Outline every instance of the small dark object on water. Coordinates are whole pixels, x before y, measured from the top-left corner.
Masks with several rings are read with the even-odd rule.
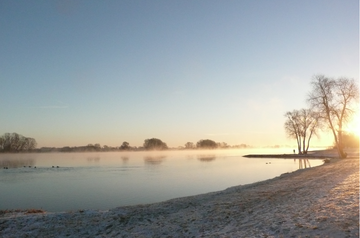
[[[59,168],[59,166],[58,166],[55,168]]]
[[[54,168],[54,166],[51,167]]]
[[[27,167],[31,168],[31,166],[29,166]]]

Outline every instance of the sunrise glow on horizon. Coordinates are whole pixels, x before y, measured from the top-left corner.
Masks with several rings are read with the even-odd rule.
[[[359,2],[354,0],[344,1],[337,0],[291,1],[280,0],[266,1],[136,1],[17,1],[3,0],[0,5],[1,42],[0,47],[0,82],[2,93],[0,104],[0,135],[13,132],[35,138],[39,147],[81,146],[98,143],[102,145],[119,146],[126,140],[132,146],[142,146],[146,138],[159,138],[170,147],[184,146],[186,142],[196,142],[202,139],[208,139],[233,145],[247,144],[253,146],[295,145],[296,141],[287,137],[284,130],[285,112],[308,107],[306,97],[311,88],[310,81],[315,74],[323,74],[330,77],[349,77],[359,82]],[[313,137],[313,146],[328,146],[334,144],[330,133],[324,131],[319,138]],[[359,113],[356,120],[346,128],[359,134]]]

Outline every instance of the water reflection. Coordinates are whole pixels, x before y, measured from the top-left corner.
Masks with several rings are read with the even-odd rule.
[[[90,162],[99,162],[100,161],[100,157],[98,156],[94,156],[90,157],[87,157],[87,161]]]
[[[310,162],[309,159],[299,159],[299,169],[311,168]],[[293,160],[296,162],[296,159]]]
[[[255,182],[278,176],[283,173],[294,171],[298,169],[299,165],[310,167],[309,162],[304,160],[300,162],[291,160],[271,160],[271,168],[264,164],[269,160],[242,158],[243,154],[259,154],[259,151],[229,150],[207,151],[192,151],[145,152],[71,153],[7,154],[0,154],[0,209],[33,208],[42,208],[48,211],[63,211],[79,209],[108,209],[114,207],[157,202],[174,198],[222,190],[228,187]],[[313,167],[322,164],[322,160],[310,160]],[[5,170],[4,166],[21,168]],[[274,150],[271,154],[281,154]],[[105,200],[101,194],[107,194]]]
[[[127,163],[129,161],[129,157],[127,156],[121,156],[121,158],[123,162],[123,163]]]
[[[209,155],[198,155],[197,158],[199,160],[202,162],[210,162],[215,160],[216,159],[216,155],[212,154],[207,154]]]
[[[193,159],[195,157],[192,155],[186,155],[185,157],[189,160]]]
[[[145,164],[152,165],[158,165],[162,163],[166,157],[167,156],[145,156],[144,158]]]
[[[5,158],[5,159],[0,160],[0,168],[5,168],[3,167],[10,168],[28,167],[30,166],[31,167],[35,165],[35,160],[31,158],[25,159],[9,159]]]

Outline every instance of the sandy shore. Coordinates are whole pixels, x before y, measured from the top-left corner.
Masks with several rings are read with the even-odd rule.
[[[248,185],[232,187],[223,191],[176,199],[154,204],[114,208],[110,210],[102,211],[89,210],[63,213],[48,213],[26,214],[22,212],[0,213],[0,237],[170,237],[359,237],[359,158],[353,159],[335,160],[318,167],[300,170],[292,173],[284,174],[273,179]]]

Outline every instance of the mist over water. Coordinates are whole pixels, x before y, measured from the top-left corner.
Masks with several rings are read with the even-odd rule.
[[[79,153],[50,153],[28,154],[0,154],[0,182],[1,198],[0,209],[19,209],[40,208],[50,211],[65,211],[83,209],[109,209],[114,207],[158,202],[174,198],[222,190],[232,186],[247,184],[275,177],[283,173],[294,171],[300,168],[322,165],[322,160],[314,160],[302,161],[290,159],[246,158],[241,156],[248,154],[277,154],[292,153],[292,148],[283,148],[281,149],[197,150],[172,151]]]

